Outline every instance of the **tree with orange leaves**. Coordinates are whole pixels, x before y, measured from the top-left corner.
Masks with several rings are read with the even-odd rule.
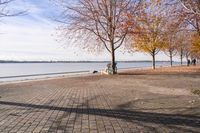
[[[194,55],[196,56],[200,56],[200,36],[198,34],[194,34],[192,37],[192,46],[191,50]]]
[[[163,38],[164,38],[164,30],[163,28],[166,23],[166,19],[164,16],[164,8],[161,2],[162,1],[154,0],[153,2],[153,0],[145,3],[146,7],[144,15],[139,17],[137,26],[134,30],[134,34],[135,33],[133,37],[133,48],[138,51],[144,52],[150,54],[152,57],[152,66],[154,70],[155,68],[155,57],[158,53],[163,47],[165,42]]]

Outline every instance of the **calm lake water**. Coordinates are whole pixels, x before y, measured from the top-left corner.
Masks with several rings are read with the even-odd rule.
[[[42,78],[47,77],[60,76],[68,74],[74,74],[72,75],[79,73],[92,73],[92,71],[97,70],[97,71],[102,70],[106,68],[107,63],[0,63],[0,82],[9,81],[21,80],[30,79]],[[124,63],[126,62],[121,63],[121,62],[117,64],[118,69],[134,68],[145,67],[151,67],[152,63],[150,62],[130,62]],[[156,65],[159,66],[168,66],[169,64],[169,62],[157,62]],[[174,62],[175,65],[178,65],[178,63]]]

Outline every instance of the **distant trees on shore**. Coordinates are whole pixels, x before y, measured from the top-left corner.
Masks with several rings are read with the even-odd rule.
[[[188,58],[198,58],[200,54],[200,0],[174,0],[170,1],[162,0],[95,0],[79,0],[70,6],[61,0],[57,0],[56,3],[62,6],[63,10],[62,18],[61,22],[64,23],[60,29],[65,36],[67,32],[80,33],[81,31],[81,37],[87,37],[84,39],[92,39],[97,41],[95,42],[90,41],[84,44],[84,48],[96,50],[97,49],[106,49],[109,53],[110,51],[113,74],[115,74],[115,51],[124,44],[127,49],[133,49],[130,51],[139,51],[147,53],[152,56],[152,65],[154,70],[155,68],[156,54],[161,51],[168,55],[172,66],[173,56],[180,55],[181,65],[184,57]]]

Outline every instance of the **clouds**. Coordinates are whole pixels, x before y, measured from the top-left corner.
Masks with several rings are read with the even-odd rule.
[[[16,17],[12,19],[19,20],[15,22],[21,23],[21,21],[20,20],[25,21],[27,22],[22,24],[28,25],[32,24],[32,23],[41,25],[41,24],[45,25],[46,24],[51,25],[55,23],[51,20],[53,20],[53,16],[55,16],[54,10],[56,13],[56,9],[50,2],[49,4],[49,0],[44,0],[40,1],[36,0],[17,0],[15,5],[13,5],[14,8],[23,11],[27,11],[26,15],[20,17]],[[30,23],[27,23],[28,22]]]
[[[0,29],[4,34],[3,33],[0,37],[1,43],[1,47],[0,45],[1,52],[5,50],[4,54],[7,54],[9,58],[10,56],[11,55],[9,54],[18,56],[19,55],[30,56],[34,57],[40,55],[41,57],[44,56],[45,53],[48,53],[50,58],[53,55],[58,55],[61,51],[56,49],[59,49],[59,45],[51,35],[53,31],[53,29],[43,27],[39,26],[28,26],[30,27],[23,26],[23,27],[16,25],[6,25]]]
[[[28,8],[28,12],[27,15],[7,18],[3,20],[4,23],[0,25],[0,33],[2,33],[0,36],[1,46],[0,44],[1,53],[0,51],[1,55],[0,54],[1,59],[6,59],[15,60],[13,59],[22,60],[49,60],[54,59],[58,60],[59,58],[62,59],[62,57],[65,53],[65,51],[60,48],[58,43],[56,42],[54,37],[52,35],[55,31],[56,24],[49,16],[52,10],[51,8],[46,8],[50,6],[48,4],[48,0],[44,2],[46,0],[43,0],[43,6],[41,7],[38,1],[23,0],[19,0],[14,3],[13,2],[12,9],[15,10],[15,9],[22,10],[27,10]],[[44,13],[47,12],[49,13]],[[54,57],[57,56],[59,57]]]
[[[12,17],[4,19],[2,24],[1,22],[0,25],[0,60],[109,60],[110,58],[109,53],[106,52],[101,54],[95,55],[89,54],[82,50],[78,48],[70,47],[62,47],[63,44],[56,41],[55,28],[60,25],[54,21],[55,17],[59,15],[59,9],[55,6],[48,0],[17,0],[9,7],[15,10],[26,10],[29,12],[23,16]],[[144,60],[151,59],[150,57],[143,54],[136,54],[132,55],[128,54],[123,54],[120,52],[118,52],[117,57],[118,60]],[[161,56],[159,60],[167,60],[166,56]],[[70,43],[69,41],[64,43]]]

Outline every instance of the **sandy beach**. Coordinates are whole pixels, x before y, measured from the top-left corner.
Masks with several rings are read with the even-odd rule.
[[[106,133],[122,132],[126,133],[133,132],[200,132],[200,96],[192,93],[191,89],[200,89],[200,66],[198,66],[167,67],[159,68],[155,70],[148,69],[130,70],[126,70],[114,76],[104,75],[93,75],[77,77],[63,77],[44,80],[39,80],[0,85],[0,132],[40,132],[44,133],[49,132],[55,133],[56,132],[67,132],[65,133],[74,132],[81,133],[95,132]]]

